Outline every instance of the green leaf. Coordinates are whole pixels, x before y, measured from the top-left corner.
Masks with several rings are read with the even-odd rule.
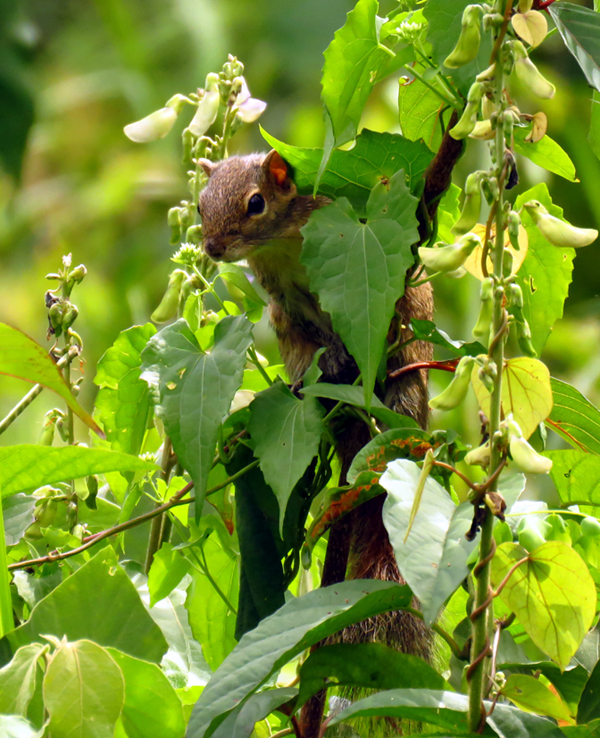
[[[515,127],[514,132],[514,141],[515,151],[527,158],[535,164],[572,182],[578,182],[574,165],[568,155],[559,144],[547,135],[537,142],[525,141],[531,128]]]
[[[442,66],[443,62],[453,49],[460,35],[462,22],[462,14],[465,7],[470,4],[470,0],[429,0],[423,11],[424,15],[428,21],[427,41],[432,45],[431,61],[438,66]],[[490,34],[483,33],[478,55],[474,61],[459,68],[450,70],[443,68],[445,74],[451,76],[461,91],[465,96],[477,73],[488,67],[491,50]]]
[[[73,395],[55,362],[45,350],[24,333],[17,329],[4,323],[0,323],[0,374],[5,374],[16,377],[35,384],[40,384],[53,391],[65,400],[68,406],[89,428],[102,437],[103,433],[91,416],[81,407]]]
[[[95,408],[95,415],[103,427],[112,449],[135,455],[140,452],[152,409],[148,385],[141,378],[141,353],[148,341],[156,332],[155,327],[149,323],[143,326],[135,326],[122,332],[113,344],[99,360],[94,381],[100,388],[96,397]]]
[[[195,706],[188,726],[188,738],[203,738],[213,734],[218,724],[224,720],[227,714],[254,692],[285,664],[307,648],[350,624],[384,612],[408,607],[412,598],[409,587],[375,580],[356,580],[322,588],[290,601],[244,636],[238,645],[217,671],[203,692]]]
[[[321,436],[324,430],[322,419],[326,413],[324,407],[316,398],[308,396],[301,400],[294,396],[287,386],[280,382],[275,382],[270,388],[256,395],[250,406],[251,417],[247,427],[251,437],[250,445],[260,462],[260,467],[267,483],[276,495],[279,505],[279,527],[282,534],[284,520],[289,499],[293,489],[318,451]]]
[[[566,2],[561,2],[549,8],[550,13],[566,46],[578,63],[584,74],[589,85],[600,91],[600,15],[590,8],[579,6]]]
[[[415,260],[410,248],[418,239],[417,222],[415,214],[417,201],[410,193],[404,181],[404,174],[401,170],[391,178],[388,186],[381,183],[374,187],[367,203],[367,222],[363,225],[347,200],[343,198],[322,209],[314,211],[307,225],[301,229],[304,239],[301,261],[306,267],[312,291],[319,296],[321,307],[331,315],[332,324],[358,365],[363,377],[365,404],[369,406],[391,319],[394,313],[396,302],[404,293],[406,272]]]
[[[6,538],[4,530],[4,521],[1,490],[0,486],[0,638],[10,631],[14,628],[14,623],[12,601],[8,568],[7,547]]]
[[[379,472],[384,472],[388,463],[399,458],[413,458],[413,460],[421,460],[429,449],[435,448],[430,434],[418,428],[406,428],[404,429],[393,429],[380,434],[375,437],[360,450],[353,460],[347,474],[348,482],[354,483],[358,475],[367,469]]]
[[[546,422],[554,431],[573,446],[589,453],[600,455],[600,411],[575,388],[567,383],[551,377],[551,384],[554,402],[552,411]]]
[[[239,587],[237,559],[234,551],[224,546],[215,532],[203,543],[200,558],[207,570],[199,571],[196,565],[192,572],[192,582],[188,590],[185,606],[188,612],[188,618],[194,637],[201,643],[204,657],[212,669],[216,669],[233,649],[236,643],[234,635],[236,618],[235,607],[237,603]]]
[[[408,82],[401,79],[399,87],[399,121],[403,135],[412,141],[423,140],[431,151],[437,151],[440,145],[442,137],[442,113],[445,103],[428,87],[418,79],[415,78]]]
[[[363,390],[360,386],[342,385],[336,385],[322,382],[304,387],[299,392],[305,396],[320,397],[334,400],[365,409],[367,409]],[[384,405],[376,396],[372,394],[369,410],[370,414],[391,428],[418,428],[418,424],[412,418],[396,413]]]
[[[379,690],[397,688],[443,689],[445,682],[432,666],[416,656],[403,653],[380,643],[345,643],[320,647],[310,655],[300,668],[300,691],[296,708],[304,703],[314,694],[329,684],[352,686]]]
[[[7,636],[13,648],[35,642],[42,633],[66,638],[72,641],[88,638],[103,646],[112,646],[134,656],[159,663],[167,648],[166,640],[144,607],[133,585],[122,568],[118,564],[114,549],[107,547],[69,576],[35,606],[28,621]]]
[[[577,719],[578,723],[587,723],[600,718],[600,661],[594,668],[588,679],[580,699],[577,715]]]
[[[27,716],[27,709],[35,691],[36,685],[36,674],[38,666],[38,660],[49,648],[47,644],[34,643],[18,649],[10,663],[0,669],[0,714],[11,715],[9,714]]]
[[[595,614],[596,602],[596,589],[586,565],[578,554],[567,544],[555,540],[543,544],[530,553],[516,543],[504,543],[499,546],[492,562],[492,579],[495,587],[499,586],[513,566],[523,558],[528,559],[514,571],[500,595],[503,603],[513,611],[532,641],[564,669],[568,664],[590,627]]]
[[[526,674],[511,674],[501,690],[502,695],[510,700],[518,707],[527,712],[531,712],[561,720],[574,721],[567,707],[560,697],[552,692],[548,687],[539,680]]]
[[[473,510],[471,503],[465,502],[457,507],[442,486],[431,477],[427,478],[420,505],[407,538],[408,523],[421,473],[420,469],[414,462],[403,459],[390,462],[379,483],[388,491],[383,510],[383,519],[402,575],[420,601],[426,624],[434,622],[444,602],[457,588],[468,574],[467,560],[477,545],[477,541],[467,541],[465,535],[471,525]]]
[[[322,79],[322,99],[332,126],[334,148],[351,140],[355,137],[362,112],[367,99],[381,71],[389,71],[389,59],[395,55],[380,43],[377,13],[379,4],[377,0],[359,0],[353,9],[348,13],[345,25],[335,33],[334,38],[324,53],[325,60]],[[404,46],[395,57],[393,65],[396,69],[413,60],[414,55],[412,48]]]
[[[524,315],[530,325],[534,347],[540,355],[556,320],[562,318],[564,302],[567,296],[573,267],[574,249],[554,246],[545,240],[524,208],[521,212],[522,223],[527,232],[529,245],[526,257],[517,275],[517,282],[521,287],[524,299]],[[531,199],[540,201],[548,210],[551,215],[562,218],[563,210],[552,203],[546,184],[541,183],[519,196],[515,203],[516,211]]]
[[[30,722],[19,716],[14,716],[0,715],[0,735],[4,738],[41,738],[45,732],[44,726],[38,731],[32,726]]]
[[[183,319],[162,330],[151,339],[142,354],[144,376],[155,392],[156,412],[163,421],[179,462],[188,471],[194,483],[196,516],[200,518],[208,476],[214,456],[219,426],[229,409],[234,396],[242,381],[247,350],[252,342],[252,324],[242,316],[227,316],[216,326],[214,345],[210,353],[202,352],[195,337]]]
[[[116,723],[124,703],[125,686],[121,670],[105,649],[89,640],[81,640],[71,643],[63,643],[53,656],[44,678],[44,705],[50,717],[49,729],[53,738],[72,738],[76,736],[88,738],[112,738]]]
[[[538,667],[542,673],[552,684],[556,689],[561,698],[567,706],[571,715],[573,716],[577,715],[578,707],[581,697],[589,676],[588,672],[583,666],[579,665],[568,669],[563,672],[554,664],[549,662],[544,665],[540,664]]]
[[[125,700],[121,716],[128,738],[181,738],[186,730],[181,702],[166,676],[157,665],[133,657],[113,648],[108,648],[107,651],[121,670],[125,683]]]
[[[371,191],[378,183],[391,179],[394,174],[403,169],[407,178],[407,184],[412,193],[420,196],[424,182],[423,176],[432,158],[432,153],[423,142],[414,142],[398,134],[381,133],[363,129],[351,150],[335,150],[331,155],[328,166],[319,183],[318,192],[332,199],[347,198],[360,216],[364,216]],[[294,169],[294,180],[300,194],[312,194],[323,153],[322,149],[299,148],[283,143],[261,130],[263,137]]]
[[[7,546],[15,545],[23,536],[28,527],[34,522],[34,511],[36,499],[30,495],[21,494],[17,494],[2,500],[0,503],[3,512],[5,541]]]
[[[414,337],[420,340],[425,340],[445,348],[452,352],[455,356],[476,356],[486,352],[484,346],[478,342],[467,342],[451,339],[445,332],[438,329],[433,321],[427,320],[421,320],[413,318],[411,321]]]
[[[233,710],[213,734],[215,738],[249,738],[253,733],[255,724],[266,717],[278,707],[292,699],[297,695],[298,689],[291,687],[268,690],[253,695],[237,709]]]
[[[507,361],[504,365],[502,391],[502,408],[505,417],[511,413],[518,424],[525,438],[529,438],[539,424],[545,420],[551,412],[553,400],[553,396],[551,388],[549,370],[543,362],[527,357],[516,357]],[[472,377],[472,385],[482,412],[488,417],[490,413],[490,393],[483,384],[478,374],[478,367],[474,366]]]
[[[157,602],[167,597],[189,571],[191,566],[190,562],[178,551],[174,550],[170,543],[165,542],[154,555],[148,578],[148,585],[150,593],[150,607],[154,606]]]
[[[54,448],[36,445],[19,445],[0,448],[0,488],[4,497],[50,484],[63,481],[111,471],[153,471],[157,469],[156,464],[137,457],[115,451],[72,446]]]
[[[546,451],[544,455],[551,459],[553,464],[550,474],[559,494],[563,506],[580,505],[589,505],[600,506],[600,457],[596,455],[577,450]]]
[[[242,268],[236,264],[220,263],[218,276],[227,282],[233,285],[238,289],[250,300],[255,303],[262,305],[267,304],[263,298],[259,295],[254,287],[250,282],[246,274]]]

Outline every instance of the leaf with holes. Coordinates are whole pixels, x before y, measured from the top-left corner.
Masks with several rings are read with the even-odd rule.
[[[591,626],[596,611],[596,591],[594,582],[584,561],[569,545],[558,541],[551,541],[543,544],[529,553],[520,545],[513,543],[504,543],[499,546],[492,562],[492,579],[495,589],[499,586],[514,565],[522,559],[526,559],[511,575],[500,595],[503,603],[513,612],[536,646],[549,655],[563,669],[567,666]]]
[[[547,418],[551,411],[553,399],[551,389],[549,372],[545,364],[535,359],[524,357],[517,357],[506,362],[503,375],[502,392],[502,407],[505,418],[511,412],[526,439],[530,437],[539,424]],[[482,412],[488,417],[490,416],[490,394],[477,375],[479,367],[475,366],[472,373],[472,384]]]
[[[379,365],[384,349],[391,319],[394,314],[396,302],[404,293],[406,272],[415,260],[410,247],[418,240],[417,221],[415,213],[417,201],[408,191],[402,170],[392,177],[387,185],[379,183],[372,191],[367,204],[367,221],[363,224],[347,199],[343,198],[324,208],[314,211],[306,226],[302,228],[304,239],[301,261],[307,269],[312,291],[318,295],[323,309],[331,315],[333,326],[356,361],[363,377],[365,404],[369,408]]]

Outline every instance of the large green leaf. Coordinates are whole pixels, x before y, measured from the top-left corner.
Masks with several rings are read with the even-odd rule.
[[[350,624],[387,611],[408,607],[412,597],[409,587],[375,580],[345,582],[317,590],[290,601],[244,636],[236,648],[219,668],[195,705],[188,727],[188,738],[201,738],[212,735],[218,725],[225,717],[285,664],[307,648]]]
[[[239,580],[237,557],[234,551],[224,546],[217,534],[213,533],[196,553],[205,568],[200,570],[197,563],[192,573],[192,582],[188,589],[185,605],[193,635],[201,643],[204,657],[212,669],[216,669],[233,649],[236,643],[235,636],[236,613],[235,608],[238,600]],[[196,557],[191,552],[190,558],[193,563]]]
[[[102,425],[112,448],[130,454],[139,454],[147,427],[151,408],[148,384],[141,379],[141,353],[148,341],[157,331],[151,323],[142,326],[134,326],[122,332],[111,347],[105,353],[98,363],[96,376],[94,381],[100,388],[96,397],[95,408],[95,415]]]
[[[162,670],[155,664],[135,658],[113,648],[108,648],[107,651],[121,670],[125,683],[125,699],[121,716],[128,738],[181,738],[185,730],[185,725],[181,701]]]
[[[520,545],[513,543],[504,543],[498,547],[492,563],[492,579],[495,587],[499,586],[513,566],[522,559],[527,559],[511,575],[500,596],[505,605],[513,611],[532,641],[564,669],[567,665],[591,626],[596,611],[596,593],[595,586],[587,567],[577,552],[568,545],[558,541],[551,541],[543,544],[529,553]]]
[[[547,135],[537,142],[525,141],[529,131],[525,128],[517,127],[514,131],[514,137],[515,151],[539,166],[568,180],[574,182],[578,181],[576,175],[575,167],[568,155],[559,144]]]
[[[23,536],[28,527],[34,522],[34,511],[36,500],[32,495],[21,494],[17,494],[2,500],[0,504],[2,508],[4,524],[4,531],[6,546],[11,546],[16,544]]]
[[[551,5],[549,9],[551,15],[566,46],[578,62],[590,86],[600,90],[600,15],[592,9],[562,1],[560,3]]]
[[[90,475],[115,471],[152,471],[157,469],[156,464],[131,455],[109,450],[86,448],[82,446],[50,447],[35,445],[18,445],[0,448],[0,488],[4,497],[50,484],[76,478],[86,477]]]
[[[161,632],[145,609],[133,585],[123,570],[118,564],[116,555],[112,547],[106,547],[64,581],[35,606],[28,621],[7,636],[14,649],[37,641],[42,633],[75,640],[88,638],[103,646],[112,646],[133,656],[158,663],[167,649],[167,644]]]
[[[379,690],[384,689],[403,688],[444,689],[444,679],[436,672],[434,668],[418,657],[403,653],[380,643],[346,643],[321,647],[312,653],[300,668],[300,691],[297,704],[303,704],[314,694],[329,684],[352,686]]]
[[[215,738],[249,738],[253,733],[255,724],[266,717],[278,707],[292,699],[296,696],[298,690],[293,687],[268,690],[252,695],[240,708],[233,710],[213,734]]]
[[[406,272],[415,261],[410,247],[418,240],[417,221],[415,213],[417,201],[407,189],[402,169],[392,177],[387,185],[381,181],[372,191],[367,204],[367,222],[362,223],[347,199],[343,198],[328,206],[313,213],[307,225],[302,228],[304,239],[301,261],[306,267],[312,291],[318,295],[322,308],[330,314],[333,326],[354,358],[362,374],[365,402],[369,406],[391,319],[394,313],[396,302],[404,293]]]
[[[578,723],[587,723],[600,718],[600,662],[597,663],[589,677],[582,693],[577,714]]]
[[[538,679],[526,674],[511,674],[502,688],[502,694],[523,710],[550,717],[559,720],[572,721],[572,716],[563,700]]]
[[[414,337],[420,340],[425,340],[434,344],[445,348],[457,356],[476,356],[487,351],[483,345],[476,341],[472,342],[466,342],[452,339],[443,331],[438,328],[433,321],[416,319],[412,318],[411,323]]]
[[[49,648],[47,644],[34,643],[18,649],[10,663],[0,669],[0,714],[11,714],[27,716],[27,709],[35,691],[38,664],[38,660]]]
[[[551,384],[554,402],[552,411],[546,423],[557,433],[573,446],[590,453],[600,455],[600,411],[575,388],[567,383],[551,377]]]
[[[56,393],[64,399],[67,405],[88,427],[102,437],[103,433],[91,416],[81,407],[75,398],[55,362],[46,351],[33,340],[21,331],[7,324],[0,323],[0,374],[5,374],[16,377],[35,384],[40,384]]]
[[[442,111],[445,104],[433,91],[419,80],[415,78],[409,82],[405,82],[401,78],[399,88],[399,120],[402,134],[412,141],[423,140],[431,151],[437,151],[441,142],[442,134]]]
[[[600,457],[580,450],[558,450],[556,451],[549,451],[544,454],[552,460],[553,464],[550,474],[558,491],[562,503],[565,507],[576,504],[600,506]]]
[[[326,398],[365,409],[367,408],[363,390],[360,386],[342,385],[336,385],[323,382],[303,387],[299,392],[306,396]],[[417,423],[412,418],[399,414],[388,408],[373,394],[370,399],[369,413],[391,428],[418,427]]]
[[[333,148],[349,141],[355,137],[365,103],[374,85],[382,76],[414,60],[414,50],[409,46],[403,46],[396,55],[380,42],[379,33],[381,22],[377,15],[379,5],[378,0],[358,0],[354,8],[348,13],[345,25],[335,33],[332,41],[324,53],[325,61],[321,83],[327,132],[322,167],[323,171]]]
[[[242,381],[246,352],[252,341],[252,324],[242,316],[227,316],[216,326],[214,345],[210,353],[204,353],[184,319],[166,327],[152,338],[142,353],[144,376],[154,390],[157,414],[163,421],[179,462],[189,473],[194,483],[197,519],[201,514],[207,480],[214,456],[219,426],[229,410],[233,398]]]
[[[4,529],[4,520],[1,490],[0,486],[0,638],[13,629],[14,623],[11,591],[10,590],[7,553],[7,541]]]
[[[407,538],[408,526],[421,471],[417,464],[405,459],[397,459],[389,464],[387,470],[380,479],[380,484],[388,491],[383,510],[383,519],[402,575],[420,601],[425,620],[429,625],[435,620],[444,602],[457,588],[469,573],[467,561],[478,542],[466,540],[465,535],[470,528],[473,515],[473,506],[468,502],[456,506],[444,488],[432,476],[427,479],[417,513]]]
[[[465,738],[470,738],[467,721],[468,696],[446,691],[419,689],[395,689],[379,693],[357,701],[334,717],[329,724],[331,726],[352,718],[372,716],[386,716],[420,721],[443,728],[442,736],[457,736],[465,733]],[[496,704],[494,710],[490,712],[487,722],[501,738],[565,738],[560,729],[548,719],[526,713],[522,711],[506,705]],[[489,702],[486,707],[489,711]]]
[[[398,134],[381,133],[363,129],[351,150],[334,150],[319,185],[319,193],[332,199],[347,198],[360,216],[364,215],[370,192],[377,183],[388,180],[402,168],[405,173],[410,191],[420,196],[424,182],[423,175],[433,155],[423,142],[414,142]],[[279,141],[262,130],[263,137],[294,168],[294,180],[300,194],[311,194],[317,179],[318,168],[323,154],[322,149],[300,148]]]
[[[53,738],[112,738],[125,698],[125,686],[121,669],[104,648],[89,640],[81,640],[62,644],[50,661],[44,679],[44,705],[50,717],[49,729]]]
[[[279,505],[279,526],[282,533],[288,501],[295,485],[317,453],[324,428],[322,421],[326,411],[316,398],[308,396],[301,400],[294,396],[287,386],[279,381],[266,390],[256,395],[250,406],[250,417],[248,428],[251,437],[250,444],[260,462],[260,467],[267,483],[276,495]]]
[[[531,328],[533,344],[537,352],[541,353],[556,320],[562,317],[564,302],[567,296],[573,267],[574,249],[554,246],[545,240],[527,212],[523,209],[521,213],[522,223],[527,232],[529,245],[526,257],[517,275],[517,282],[521,287],[524,299],[524,314]],[[516,200],[515,209],[519,209],[529,200],[539,200],[555,217],[562,217],[563,210],[552,203],[547,186],[541,183],[522,194]]]
[[[192,564],[185,558],[181,552],[174,549],[171,543],[165,542],[158,551],[154,554],[151,567],[148,576],[148,586],[150,594],[150,606],[152,607],[159,601],[167,597],[189,571]]]

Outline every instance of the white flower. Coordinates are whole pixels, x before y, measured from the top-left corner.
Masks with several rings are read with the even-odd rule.
[[[258,99],[252,98],[246,82],[242,77],[242,86],[237,98],[236,103],[233,109],[244,123],[251,123],[257,120],[267,107],[267,103]]]
[[[164,137],[169,133],[173,126],[177,117],[177,111],[171,107],[164,107],[135,122],[124,127],[124,133],[130,140],[140,143],[147,143]]]

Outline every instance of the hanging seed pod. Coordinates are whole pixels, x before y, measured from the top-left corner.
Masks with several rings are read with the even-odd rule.
[[[450,134],[454,139],[459,140],[463,139],[470,135],[475,127],[484,89],[483,83],[478,82],[474,82],[469,91],[465,108],[461,117],[455,126],[450,130]]]
[[[187,275],[184,270],[176,269],[170,275],[167,289],[159,305],[151,315],[151,319],[156,323],[163,323],[168,321],[176,316],[179,304],[179,298],[182,284],[184,279]]]
[[[523,44],[519,41],[513,41],[512,45],[515,61],[515,71],[519,79],[526,88],[536,96],[542,99],[549,99],[553,97],[555,93],[555,87],[547,80],[543,76],[529,57]]]
[[[463,10],[461,32],[459,38],[455,47],[448,57],[444,60],[444,66],[451,69],[458,68],[474,60],[477,56],[479,49],[481,37],[480,26],[480,17],[482,10],[479,5],[469,5]]]
[[[481,305],[477,323],[472,330],[472,334],[474,338],[487,344],[492,323],[493,317],[493,298],[494,282],[493,278],[489,277],[481,282],[480,297]]]
[[[542,456],[535,451],[523,436],[519,426],[510,414],[507,418],[506,422],[508,430],[510,453],[516,465],[525,473],[549,473],[552,467],[552,461],[546,457]]]
[[[524,207],[546,240],[555,246],[579,248],[589,245],[598,238],[598,231],[594,229],[579,228],[550,214],[545,206],[538,201],[529,201]]]
[[[475,359],[471,356],[463,356],[459,362],[456,368],[453,379],[442,393],[429,401],[430,409],[446,411],[454,409],[464,401],[471,381],[471,377],[472,367]]]
[[[481,209],[481,190],[480,186],[483,172],[479,171],[470,174],[467,178],[465,185],[465,196],[460,217],[456,224],[452,227],[451,231],[456,235],[462,235],[468,232],[477,224]]]
[[[420,259],[430,273],[443,272],[451,272],[461,267],[464,262],[476,247],[481,245],[481,241],[479,237],[473,234],[468,233],[454,244],[436,248],[419,247],[418,251]]]

